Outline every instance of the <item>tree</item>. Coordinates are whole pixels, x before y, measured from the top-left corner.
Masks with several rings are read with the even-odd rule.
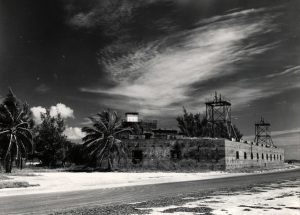
[[[0,135],[2,140],[1,143],[2,152],[6,152],[1,155],[1,157],[4,156],[5,172],[10,173],[12,168],[12,164],[15,159],[17,159],[19,168],[22,168],[22,160],[27,157],[28,153],[32,148],[33,143],[31,130],[32,126],[31,113],[29,107],[27,103],[23,103],[17,99],[17,98],[10,88],[9,92],[3,102],[0,106]]]
[[[188,113],[186,109],[183,106],[183,114],[182,116],[178,116],[176,119],[178,123],[178,126],[182,133],[190,137],[196,137],[205,136],[207,135],[207,131],[206,126],[207,122],[205,118],[201,119],[201,117],[200,113],[195,114],[195,115],[192,113]]]
[[[191,137],[201,137],[210,136],[213,132],[212,128],[213,129],[214,129],[214,136],[224,138],[231,139],[228,134],[226,125],[223,123],[219,123],[214,125],[214,128],[211,126],[207,126],[209,125],[207,120],[206,117],[201,118],[201,116],[198,112],[197,114],[189,113],[187,111],[184,107],[183,109],[183,115],[176,118],[178,125],[179,128],[184,135]],[[237,126],[233,125],[231,129],[233,129],[233,133],[237,135],[236,136],[237,140],[241,139],[242,135]]]
[[[237,127],[236,125],[233,125],[234,132],[238,141],[242,139],[241,138],[243,137],[243,135]]]
[[[67,152],[67,158],[68,162],[75,163],[73,164],[80,165],[84,165],[88,163],[89,162],[87,153],[86,152],[85,147],[81,144],[77,144],[73,143],[69,148]]]
[[[52,167],[56,166],[59,161],[63,163],[66,156],[66,149],[69,145],[66,137],[63,133],[65,129],[64,121],[59,114],[57,117],[52,117],[48,109],[45,114],[41,114],[42,123],[36,126],[35,131],[35,151],[36,155],[41,161],[43,166],[47,166]]]
[[[96,114],[97,115],[89,118],[93,124],[91,127],[85,127],[81,130],[87,134],[83,139],[84,145],[88,151],[90,157],[96,159],[101,165],[103,160],[106,159],[107,161],[108,170],[111,171],[113,168],[113,162],[115,155],[120,161],[120,157],[125,154],[125,147],[122,142],[115,137],[119,134],[126,132],[131,129],[122,127],[122,123],[120,118],[117,113],[109,110],[105,110]]]

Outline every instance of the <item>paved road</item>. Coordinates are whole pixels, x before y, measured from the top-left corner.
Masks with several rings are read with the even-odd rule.
[[[45,194],[38,194],[4,197],[0,197],[0,214],[6,215],[11,214],[47,214],[51,212],[85,206],[95,206],[111,204],[126,203],[156,199],[161,197],[174,196],[178,194],[195,192],[200,191],[204,191],[217,190],[223,188],[230,188],[275,181],[279,180],[300,178],[300,169],[296,169],[283,172],[278,172],[253,175],[222,178],[205,180],[181,182],[151,185],[146,185],[127,187],[103,189],[99,189],[84,191],[79,191]]]

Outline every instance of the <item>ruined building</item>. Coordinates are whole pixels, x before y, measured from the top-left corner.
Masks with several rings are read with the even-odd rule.
[[[147,137],[143,136],[140,138],[127,138],[121,141],[128,147],[128,158],[129,162],[125,162],[132,167],[173,169],[190,167],[198,169],[224,170],[248,167],[278,167],[284,164],[284,150],[275,146],[272,141],[269,129],[270,124],[261,119],[260,122],[255,123],[255,137],[254,142],[240,140],[236,141],[235,131],[231,123],[231,103],[226,99],[216,94],[214,98],[206,101],[206,115],[211,133],[209,137],[197,138],[190,138],[177,135],[174,133],[170,136],[174,131],[169,131],[169,136],[162,136],[163,130],[156,129],[151,129],[152,133],[155,132],[159,135]],[[216,131],[221,123],[225,124],[228,139],[216,137]],[[130,113],[127,120],[137,123],[139,122],[137,113]]]

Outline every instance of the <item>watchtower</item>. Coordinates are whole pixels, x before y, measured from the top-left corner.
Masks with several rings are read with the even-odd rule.
[[[255,139],[254,141],[257,145],[265,143],[267,146],[274,146],[271,136],[271,133],[269,129],[270,125],[270,123],[264,121],[264,120],[261,116],[261,118],[260,122],[255,123]]]
[[[221,125],[225,125],[227,131],[226,131],[229,138],[233,137],[232,133],[231,124],[231,104],[227,98],[221,96],[221,94],[218,95],[216,91],[215,94],[213,98],[206,101],[206,118],[210,127],[211,134],[209,135],[212,137],[216,137],[216,129],[223,129],[219,126]]]

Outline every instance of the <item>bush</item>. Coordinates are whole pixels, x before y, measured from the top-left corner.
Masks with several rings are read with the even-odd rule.
[[[73,144],[69,149],[67,153],[67,161],[71,163],[73,163],[77,165],[81,165],[88,164],[89,160],[89,159],[85,150],[84,146],[81,144]]]
[[[185,159],[178,161],[178,166],[182,169],[195,169],[198,165],[196,160],[190,159]]]

